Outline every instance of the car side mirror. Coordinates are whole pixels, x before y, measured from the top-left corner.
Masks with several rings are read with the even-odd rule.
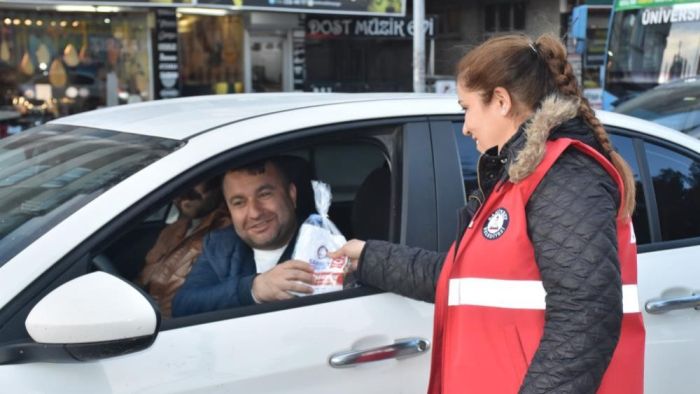
[[[75,362],[95,360],[127,354],[148,348],[155,340],[160,324],[160,313],[158,309],[143,292],[131,284],[115,276],[98,271],[74,279],[55,289],[38,302],[30,312],[25,322],[26,329],[34,341],[3,346],[0,350],[0,364],[35,362]]]

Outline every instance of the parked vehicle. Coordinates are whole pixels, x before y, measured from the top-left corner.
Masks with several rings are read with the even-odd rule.
[[[0,141],[0,380],[7,392],[114,392],[423,393],[427,389],[434,306],[366,287],[161,321],[151,298],[131,285],[168,215],[171,199],[202,180],[248,161],[275,154],[291,154],[307,159],[315,177],[331,185],[333,195],[330,217],[347,238],[370,236],[435,250],[446,250],[455,237],[456,210],[465,203],[465,190],[476,186],[475,164],[478,156],[471,139],[460,136],[463,114],[454,96],[397,94],[258,94],[174,99],[105,109],[62,118]],[[612,135],[614,144],[631,165],[638,180],[638,207],[634,218],[639,251],[639,299],[647,332],[645,385],[648,393],[692,393],[700,386],[694,363],[700,344],[700,296],[695,295],[700,283],[700,141],[662,126],[619,114],[600,112],[600,117]],[[381,167],[391,170],[383,182],[365,182]],[[384,215],[363,208],[385,203],[389,208]]]
[[[609,26],[605,55],[602,92],[603,109],[611,110],[617,106],[654,87],[680,79],[696,77],[700,76],[700,65],[697,58],[700,47],[700,43],[697,39],[700,29],[700,0],[677,0],[641,1],[615,0]]]
[[[700,138],[700,78],[693,77],[664,84],[640,94],[615,108],[615,112],[621,113],[655,122],[670,128],[676,129],[693,137]]]

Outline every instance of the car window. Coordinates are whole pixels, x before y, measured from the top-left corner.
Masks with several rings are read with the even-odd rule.
[[[636,157],[632,141],[630,138],[611,134],[612,143],[618,151],[629,163],[633,171],[637,185],[637,207],[634,214],[633,219],[638,244],[650,243],[650,232],[644,192],[641,182],[639,167]],[[478,183],[476,169],[480,153],[476,149],[474,141],[470,138],[466,138],[462,133],[462,121],[453,123],[453,129],[457,143],[461,163],[465,192],[467,195],[478,187]]]
[[[644,145],[658,209],[662,241],[668,241],[696,237],[700,236],[700,161],[650,142],[645,142]]]
[[[651,235],[649,223],[648,212],[643,185],[641,181],[639,166],[632,138],[610,133],[610,139],[615,149],[626,161],[629,164],[634,176],[636,187],[636,206],[633,215],[633,223],[638,246],[651,242]]]
[[[458,150],[464,183],[465,195],[469,195],[474,190],[478,188],[478,182],[476,169],[480,154],[476,148],[475,142],[470,138],[465,137],[462,133],[462,129],[463,121],[453,122],[453,129],[457,143]]]
[[[375,146],[364,144],[325,145],[313,150],[313,161],[315,175],[320,179],[324,180],[333,186],[333,197],[335,202],[354,200],[357,191],[366,177],[372,170],[381,166],[385,160],[382,154]],[[347,163],[353,163],[353,166],[343,165]]]
[[[274,157],[284,162],[286,176],[295,184],[297,196],[295,208],[298,224],[302,224],[315,209],[311,179],[330,184],[332,199],[328,217],[348,240],[353,238],[390,240],[390,231],[391,205],[391,184],[390,155],[384,140],[363,136],[361,140],[350,139],[340,143],[328,140],[313,142],[286,151],[284,147],[266,152],[264,157]],[[182,287],[187,285],[187,280],[196,270],[198,276],[203,271],[196,266],[206,236],[216,230],[219,235],[231,230],[231,242],[237,242],[232,228],[229,207],[222,201],[194,220],[185,216],[171,223],[160,219],[157,226],[153,219],[157,214],[162,219],[164,215],[163,207],[183,198],[194,185],[199,185],[204,179],[182,179],[183,187],[169,193],[168,201],[160,201],[141,217],[140,221],[110,240],[110,244],[94,253],[93,266],[101,270],[109,270],[124,278],[132,281],[149,293],[160,306],[163,318],[168,319],[173,316],[192,316],[191,312],[173,308],[173,300]],[[222,171],[245,164],[244,159],[232,155],[232,164],[222,166]],[[373,133],[394,134],[396,127],[371,129]],[[204,178],[219,179],[219,186],[224,172],[205,173]],[[355,288],[357,282],[349,276],[341,288]],[[248,307],[255,306],[242,303],[215,310]],[[219,250],[227,250],[220,235],[217,236]],[[185,203],[192,209],[195,200]],[[257,154],[252,162],[258,162],[261,158]],[[235,256],[249,256],[244,251]],[[268,310],[271,303],[264,303]],[[255,258],[251,250],[250,259]],[[253,269],[257,268],[253,259]],[[202,201],[203,195],[196,201]]]
[[[44,125],[0,141],[0,198],[3,202],[0,213],[0,266],[59,222],[125,178],[178,148],[182,142],[167,139],[96,129],[55,125]]]
[[[322,144],[293,152],[295,155],[307,158],[312,169],[312,178],[331,185],[332,202],[329,212],[330,217],[341,232],[349,239],[358,237],[365,238],[369,235],[373,239],[388,239],[388,224],[389,170],[384,181],[380,180],[384,173],[383,168],[387,162],[384,152],[374,144],[347,142],[343,144]],[[379,185],[382,181],[386,184]],[[315,206],[311,210],[315,212]]]

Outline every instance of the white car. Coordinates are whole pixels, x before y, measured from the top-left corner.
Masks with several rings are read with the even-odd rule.
[[[693,137],[700,138],[700,78],[694,76],[688,78],[680,79],[659,85],[616,105],[614,111],[620,113],[648,120],[683,132]]]
[[[456,210],[465,203],[465,188],[474,187],[476,154],[471,139],[461,137],[462,114],[453,96],[398,94],[263,94],[187,98],[123,106],[63,118],[0,141],[0,384],[6,392],[100,392],[425,393],[429,371],[433,305],[359,286],[332,293],[163,320],[149,296],[132,284],[160,230],[165,226],[173,197],[202,180],[241,163],[276,154],[293,155],[307,159],[314,177],[330,184],[334,193],[330,217],[347,237],[380,238],[436,250],[446,250],[456,234]],[[700,346],[700,296],[694,295],[700,288],[700,141],[658,125],[619,114],[599,113],[620,153],[630,162],[638,178],[639,194],[635,225],[639,249],[639,300],[647,332],[645,385],[648,393],[695,393],[700,385],[700,375],[694,372]],[[368,182],[380,168],[389,169],[381,182]]]

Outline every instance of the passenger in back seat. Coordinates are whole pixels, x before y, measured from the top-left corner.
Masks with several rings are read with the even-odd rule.
[[[201,253],[204,236],[213,230],[230,225],[230,219],[223,201],[219,176],[197,185],[173,201],[180,214],[178,220],[166,226],[160,233],[158,239],[146,256],[146,262],[136,282],[146,289],[159,304],[162,317],[167,318],[171,317],[171,307],[172,299],[184,282],[194,263]]]

